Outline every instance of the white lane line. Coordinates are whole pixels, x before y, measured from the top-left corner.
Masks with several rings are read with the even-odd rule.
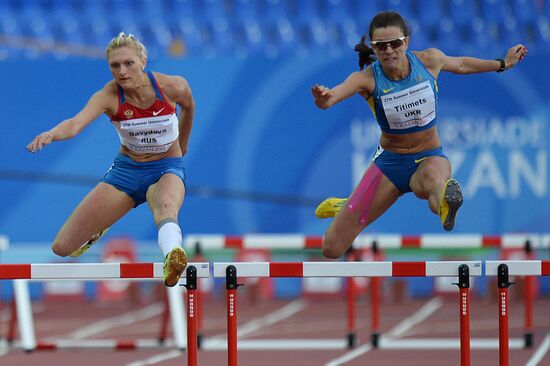
[[[407,318],[393,328],[386,334],[386,338],[396,338],[402,336],[409,330],[414,326],[422,322],[442,306],[443,303],[441,299],[437,298],[432,299],[414,314],[408,318]]]
[[[119,316],[112,317],[101,320],[82,327],[62,338],[81,339],[106,331],[110,329],[132,324],[148,319],[160,314],[164,311],[164,306],[162,302],[157,302],[142,309]],[[57,338],[61,338],[59,335],[46,338],[48,340],[54,340]]]
[[[550,333],[548,333],[539,347],[532,357],[529,359],[525,366],[536,366],[543,358],[546,354],[550,348]]]
[[[460,349],[460,339],[458,338],[441,339],[433,338],[398,339],[390,340],[383,338],[381,338],[379,348],[382,349],[398,349],[396,350],[413,349],[419,350],[426,349],[432,350],[441,349]],[[499,349],[499,339],[470,339],[470,345],[471,349]],[[523,349],[525,342],[522,338],[517,338],[515,339],[509,339],[509,345],[510,349]]]
[[[423,321],[436,311],[443,303],[439,298],[433,298],[415,313],[398,324],[390,330],[384,338],[387,340],[391,340],[391,338],[396,338],[403,335],[415,325]],[[360,356],[365,353],[369,352],[372,348],[371,344],[366,344],[351,351],[342,356],[328,362],[325,366],[338,366],[350,361]]]
[[[347,353],[342,356],[332,360],[325,364],[325,366],[338,366],[346,363],[360,356],[365,353],[369,352],[372,348],[371,344],[366,344],[364,345],[356,348],[352,351]]]
[[[146,359],[142,360],[135,361],[128,364],[125,366],[141,366],[152,365],[172,359],[182,356],[182,352],[177,350],[173,350],[175,351],[172,351],[156,355]]]
[[[238,338],[241,339],[261,329],[274,324],[288,318],[305,309],[308,305],[307,301],[298,299],[264,316],[250,320],[248,322],[238,326]],[[208,338],[209,340],[224,339],[226,338],[226,333],[217,335]]]
[[[347,348],[347,340],[343,339],[263,339],[239,340],[238,345],[238,350],[322,350],[343,350]],[[201,347],[202,350],[212,350],[214,351],[227,350],[227,340],[218,339],[214,340],[210,339],[202,342]]]
[[[238,327],[238,337],[242,338],[251,334],[258,330],[288,318],[305,309],[309,304],[305,301],[300,299],[294,301],[275,311],[262,317],[254,319]]]

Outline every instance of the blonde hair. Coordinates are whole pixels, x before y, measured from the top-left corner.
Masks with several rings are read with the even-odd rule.
[[[131,33],[127,34],[124,32],[120,32],[117,37],[113,38],[109,44],[106,50],[107,58],[110,52],[115,49],[122,47],[129,46],[135,48],[140,58],[147,58],[147,52],[145,46]]]

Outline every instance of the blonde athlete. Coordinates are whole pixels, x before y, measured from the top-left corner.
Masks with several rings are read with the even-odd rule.
[[[315,212],[319,218],[336,217],[327,230],[323,243],[323,255],[329,258],[338,258],[349,248],[358,234],[381,215],[403,194],[412,191],[417,197],[427,200],[431,211],[439,215],[444,229],[448,231],[453,229],[458,210],[464,201],[458,181],[451,178],[451,165],[443,151],[437,131],[438,111],[438,94],[437,77],[442,70],[458,74],[469,74],[495,71],[502,72],[515,66],[528,52],[521,43],[509,49],[504,59],[486,60],[469,57],[450,57],[434,47],[421,51],[408,51],[409,33],[402,17],[396,12],[383,12],[374,17],[369,27],[370,48],[366,43],[366,35],[356,47],[359,54],[360,71],[354,72],[341,84],[331,89],[320,84],[311,88],[315,103],[320,109],[326,109],[357,93],[367,100],[382,131],[379,146],[372,159],[372,163],[348,199],[330,198],[322,202]],[[370,66],[363,70],[364,65]]]
[[[187,264],[187,256],[182,247],[182,236],[178,221],[178,213],[185,197],[185,172],[182,156],[186,153],[194,116],[194,102],[191,90],[186,80],[181,77],[146,71],[147,55],[144,45],[131,34],[120,33],[107,47],[107,58],[113,79],[91,97],[85,107],[73,117],[63,121],[50,130],[39,134],[27,147],[28,151],[35,152],[54,141],[66,140],[75,136],[103,113],[109,117],[119,136],[121,145],[118,155],[100,183],[91,191],[75,209],[58,233],[52,245],[53,252],[60,256],[80,256],[104,234],[106,230],[134,207],[147,201],[158,229],[158,243],[165,256],[164,267],[164,279],[166,286],[175,286]],[[178,105],[180,109],[179,117],[175,114]]]

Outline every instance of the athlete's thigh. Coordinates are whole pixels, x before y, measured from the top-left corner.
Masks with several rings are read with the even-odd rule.
[[[448,159],[440,156],[430,156],[420,163],[418,168],[411,177],[409,184],[412,191],[420,198],[426,199],[434,188],[434,184],[438,182],[444,182],[451,177],[451,165]]]
[[[134,207],[135,203],[133,199],[123,192],[108,184],[101,182],[83,199],[69,217],[57,235],[56,241],[65,246],[73,246],[75,250],[84,243],[89,240],[91,236],[112,225],[130,210]]]
[[[350,245],[360,232],[384,213],[403,194],[385,175],[381,175],[380,182],[372,198],[372,202],[363,202],[361,207],[351,208],[347,205],[338,213],[327,231],[327,237],[332,238],[337,238],[336,242],[340,242],[342,246]],[[357,186],[350,198],[357,194],[361,186]]]
[[[159,180],[148,188],[146,196],[149,207],[154,212],[160,205],[165,206],[167,203],[173,209],[179,210],[179,209],[183,203],[185,194],[185,187],[181,178],[174,174],[170,173],[167,173],[162,175]]]

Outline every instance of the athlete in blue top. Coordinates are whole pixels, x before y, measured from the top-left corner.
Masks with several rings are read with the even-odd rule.
[[[330,198],[324,201],[317,207],[316,214],[319,218],[336,217],[327,230],[323,243],[323,255],[329,258],[338,258],[350,247],[359,233],[388,209],[402,194],[412,191],[417,197],[427,200],[431,211],[439,215],[444,229],[448,231],[453,229],[457,212],[464,200],[458,182],[451,178],[451,164],[443,152],[436,127],[438,119],[438,94],[437,77],[442,70],[458,74],[468,74],[495,71],[500,72],[510,69],[525,57],[527,50],[523,45],[519,44],[509,49],[504,59],[490,60],[468,57],[450,57],[434,47],[421,51],[408,51],[409,35],[404,19],[397,12],[383,12],[374,17],[369,27],[370,48],[366,43],[366,36],[362,36],[361,43],[354,48],[359,54],[360,71],[354,72],[341,84],[333,88],[320,85],[313,86],[312,91],[316,106],[326,109],[357,93],[367,100],[382,131],[379,146],[372,159],[372,163],[348,199]]]

